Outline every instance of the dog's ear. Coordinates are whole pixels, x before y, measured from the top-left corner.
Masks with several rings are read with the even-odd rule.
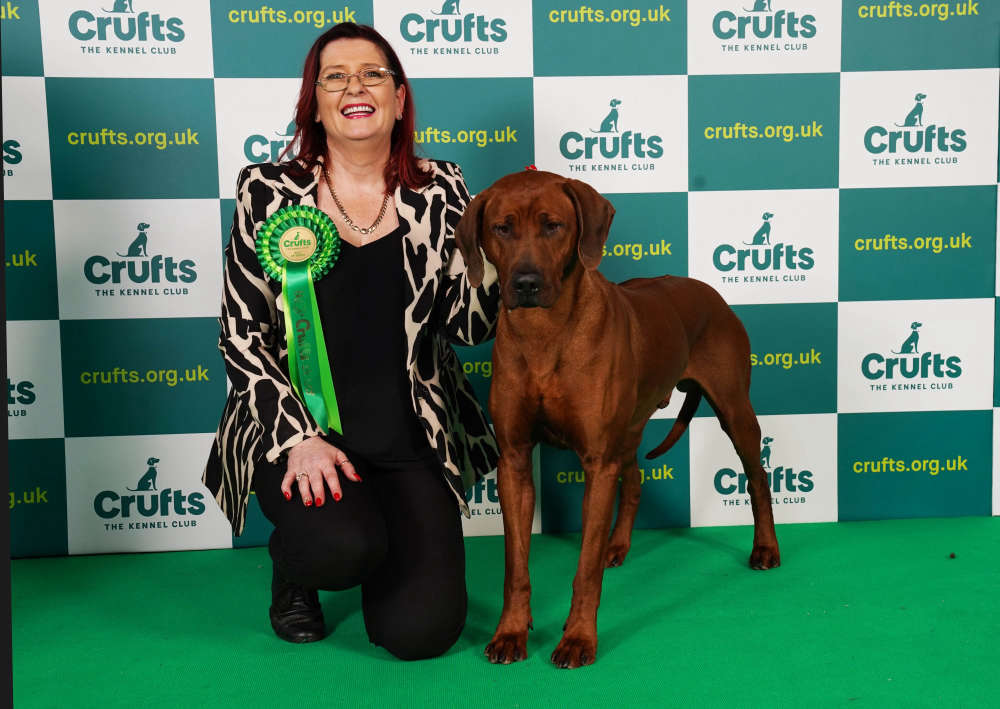
[[[582,264],[589,270],[595,270],[600,262],[615,210],[609,201],[602,196],[591,186],[578,180],[568,179],[564,184],[564,189],[574,204],[577,218],[578,234],[578,253]]]
[[[482,228],[482,212],[488,200],[488,190],[483,190],[468,205],[455,230],[455,235],[459,248],[467,267],[467,274],[470,284],[475,288],[481,285],[484,275],[484,262],[480,248]]]

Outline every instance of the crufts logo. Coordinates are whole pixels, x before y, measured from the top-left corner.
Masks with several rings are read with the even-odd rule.
[[[902,123],[894,122],[895,128],[876,125],[869,127],[864,134],[864,146],[869,153],[878,155],[884,153],[895,154],[902,150],[909,153],[940,151],[962,152],[967,148],[966,131],[960,128],[949,131],[945,125],[925,124],[924,117],[924,104],[927,94],[919,92],[914,95],[914,104],[904,118]],[[943,159],[938,157],[934,162],[957,162],[957,158]]]
[[[294,136],[296,128],[295,122],[291,120],[283,132],[274,131],[278,139],[269,138],[262,134],[255,134],[248,136],[244,143],[244,155],[247,160],[253,163],[278,162],[282,153],[290,144]],[[295,157],[294,151],[289,151],[287,158],[291,159]]]
[[[775,493],[809,493],[814,489],[813,472],[809,470],[795,471],[791,466],[776,465],[772,464],[772,444],[777,440],[770,436],[763,436],[760,461],[766,473],[770,490]],[[738,473],[730,468],[724,468],[717,471],[714,480],[715,489],[720,495],[747,494],[747,479],[745,473]],[[801,503],[806,501],[805,496],[787,497],[779,499],[785,503]],[[776,497],[775,502],[780,500]]]
[[[712,26],[713,32],[717,38],[727,40],[735,38],[744,39],[750,37],[762,39],[803,38],[813,38],[816,34],[816,18],[809,13],[800,17],[793,11],[787,11],[783,9],[773,12],[771,0],[753,0],[753,8],[741,8],[746,14],[740,14],[727,10],[722,10],[714,16]]]
[[[814,267],[813,250],[808,247],[795,248],[794,244],[779,242],[772,244],[771,236],[772,220],[776,214],[766,211],[761,214],[761,223],[749,240],[743,240],[741,245],[721,244],[714,250],[712,259],[714,267],[718,270],[724,272],[736,271],[743,272],[749,269],[760,271],[788,269],[793,270],[808,270]],[[785,274],[784,280],[805,280],[804,275]]]
[[[137,235],[131,239],[124,253],[116,251],[117,256],[122,258],[115,259],[100,255],[89,256],[84,264],[84,274],[88,281],[96,285],[119,284],[128,281],[135,284],[158,283],[165,281],[171,283],[193,283],[197,278],[194,261],[187,259],[176,261],[173,257],[157,254],[150,257],[148,250],[149,238],[147,232],[151,227],[149,223],[141,222],[136,227]],[[187,288],[166,288],[165,295],[187,293]]]
[[[569,160],[576,160],[582,158],[588,160],[597,159],[660,158],[663,154],[662,139],[659,135],[645,136],[640,132],[634,132],[630,130],[620,131],[620,108],[622,101],[613,97],[609,102],[609,110],[604,113],[598,128],[590,128],[589,132],[597,135],[586,135],[576,131],[568,131],[561,136],[559,144],[560,155]]]
[[[166,487],[159,489],[157,485],[158,471],[156,466],[161,461],[155,457],[151,456],[146,459],[144,472],[139,476],[135,487],[126,486],[122,494],[108,489],[98,492],[93,501],[93,507],[96,514],[104,520],[127,520],[137,517],[149,518],[175,516],[185,517],[189,515],[198,516],[205,512],[204,495],[200,492],[193,492],[186,494],[183,490]],[[129,523],[128,529],[137,529],[196,526],[195,521],[190,519],[179,520],[174,518],[169,525],[163,520],[157,520],[153,523],[137,522]]]
[[[32,405],[37,401],[37,396],[34,390],[35,386],[33,382],[27,380],[21,381],[13,381],[9,378],[7,379],[8,393],[8,417],[24,417],[28,415],[28,409],[23,407]]]
[[[111,10],[103,7],[96,10],[99,14],[83,9],[74,11],[69,17],[68,28],[71,35],[77,40],[84,41],[116,39],[127,42],[131,41],[146,42],[151,40],[159,42],[181,42],[185,36],[182,19],[175,17],[164,18],[158,13],[151,14],[147,11],[142,11],[136,14],[133,5],[133,0],[113,0]]]
[[[17,165],[23,160],[23,154],[21,150],[21,143],[13,139],[3,140],[2,147],[2,162],[6,165]]]
[[[868,380],[892,380],[900,377],[906,379],[956,379],[962,374],[961,359],[957,356],[949,356],[929,351],[920,351],[920,330],[923,326],[921,322],[915,321],[910,324],[909,331],[898,350],[890,348],[888,354],[901,356],[889,356],[876,352],[866,354],[861,363],[861,372]],[[931,382],[930,389],[952,389],[952,382]],[[928,388],[921,383],[914,386],[900,385],[893,385],[894,390],[904,388]]]
[[[441,10],[430,10],[429,15],[413,12],[405,14],[401,19],[399,27],[402,38],[408,42],[434,42],[440,40],[448,42],[504,42],[507,38],[506,20],[499,18],[491,18],[487,15],[470,12],[463,14],[460,9],[460,4],[466,0],[444,0]]]

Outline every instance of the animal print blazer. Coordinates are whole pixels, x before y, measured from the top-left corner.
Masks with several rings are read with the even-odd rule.
[[[426,167],[434,176],[429,185],[416,191],[397,186],[394,197],[401,225],[407,227],[402,250],[406,282],[404,323],[411,401],[438,456],[462,513],[469,515],[463,489],[497,466],[497,442],[449,341],[474,345],[494,337],[499,304],[496,272],[489,265],[481,287],[471,288],[453,232],[470,198],[459,166],[445,161],[428,161]],[[296,204],[316,206],[320,167],[305,176],[295,175],[286,164],[247,165],[238,177],[236,214],[226,255],[219,345],[232,386],[202,479],[238,534],[242,534],[255,465],[260,459],[275,462],[294,445],[321,432],[290,384],[280,282],[264,275],[254,249],[255,234],[264,221],[279,208]]]

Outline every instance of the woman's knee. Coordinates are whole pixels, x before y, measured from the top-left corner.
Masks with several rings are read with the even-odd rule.
[[[461,603],[457,603],[448,608],[412,613],[409,617],[392,620],[367,618],[370,638],[373,643],[382,647],[399,659],[409,661],[433,658],[444,654],[457,642],[465,626],[467,610],[467,604],[464,598]]]

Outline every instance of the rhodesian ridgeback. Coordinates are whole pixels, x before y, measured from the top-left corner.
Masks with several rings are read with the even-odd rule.
[[[613,285],[597,270],[614,213],[613,206],[588,184],[541,171],[527,171],[505,176],[471,201],[455,234],[473,286],[480,284],[484,271],[483,252],[498,271],[502,303],[493,355],[493,376],[489,405],[500,447],[498,485],[504,525],[506,557],[503,608],[496,632],[485,651],[492,663],[508,663],[526,658],[527,632],[532,626],[528,561],[535,492],[532,480],[531,450],[540,441],[575,450],[585,471],[581,550],[565,632],[550,659],[559,667],[577,667],[594,662],[597,646],[596,620],[605,567],[621,565],[629,549],[641,489],[636,455],[644,426],[655,409],[665,407],[675,386],[687,395],[669,435],[647,458],[662,454],[682,436],[704,395],[735,446],[747,477],[754,521],[754,538],[749,563],[756,570],[780,565],[767,478],[760,462],[760,429],[749,399],[750,373],[749,342],[744,327],[717,292],[701,281],[679,277],[640,278]],[[610,528],[619,479],[621,488],[616,524]]]

